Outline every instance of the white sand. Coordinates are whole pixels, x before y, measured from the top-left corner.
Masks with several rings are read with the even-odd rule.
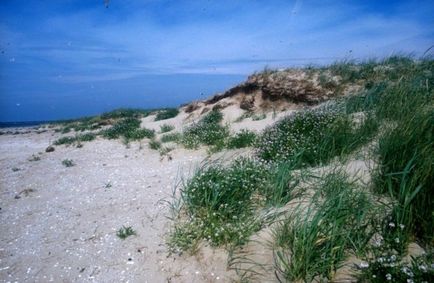
[[[1,195],[0,212],[1,225],[0,236],[0,282],[199,282],[226,281],[231,274],[226,269],[226,255],[220,251],[208,251],[206,255],[198,255],[199,260],[195,257],[185,257],[168,256],[165,242],[170,223],[168,207],[163,200],[169,200],[179,172],[187,174],[207,156],[205,150],[193,151],[178,149],[172,153],[173,161],[161,161],[158,152],[149,149],[145,143],[140,151],[138,143],[132,143],[129,149],[119,141],[98,140],[84,144],[83,148],[59,146],[51,153],[44,153],[50,141],[60,136],[51,132],[41,134],[5,135],[0,136],[0,191]],[[138,234],[121,241],[115,234],[122,225],[132,226]],[[77,165],[67,168],[60,163],[66,158],[72,159]],[[40,161],[27,161],[33,154],[40,156]],[[113,185],[109,188],[104,188],[108,181]],[[26,195],[22,190],[34,190]],[[14,167],[21,169],[13,172]],[[20,199],[14,198],[19,193]]]

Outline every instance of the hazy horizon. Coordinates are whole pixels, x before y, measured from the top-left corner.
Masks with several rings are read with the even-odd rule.
[[[394,54],[413,54],[420,57],[434,42],[434,5],[432,1],[354,1],[350,3],[339,1],[202,1],[110,0],[107,7],[103,0],[93,1],[63,0],[46,3],[39,1],[2,0],[0,6],[0,122],[68,119],[95,114],[121,107],[150,108],[171,107],[220,92],[242,81],[250,74],[267,66],[275,68],[331,63],[338,60],[380,58]]]

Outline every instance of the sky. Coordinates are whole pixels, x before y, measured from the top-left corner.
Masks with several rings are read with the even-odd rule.
[[[172,0],[110,0],[107,6],[103,0],[0,0],[0,122],[64,119],[96,114],[120,107],[152,108],[177,106],[183,103],[215,94],[241,82],[250,74],[267,66],[275,68],[326,64],[345,59],[362,60],[400,54],[422,55],[434,42],[434,1],[413,1],[349,1],[211,0],[194,1]]]

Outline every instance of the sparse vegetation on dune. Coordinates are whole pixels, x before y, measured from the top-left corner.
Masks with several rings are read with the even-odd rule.
[[[146,138],[153,138],[155,134],[155,131],[144,128],[140,128],[141,119],[152,113],[152,110],[130,109],[118,109],[113,111],[104,113],[98,116],[92,117],[88,117],[69,121],[65,121],[60,123],[61,128],[56,129],[62,133],[70,133],[72,130],[76,132],[88,131],[87,133],[81,134],[77,134],[74,136],[66,136],[60,138],[54,142],[55,145],[59,145],[82,144],[80,143],[94,140],[98,135],[108,139],[124,138],[127,142],[131,140],[140,140]],[[97,133],[96,130],[100,130]]]
[[[213,110],[208,113],[198,122],[185,129],[183,133],[181,142],[185,147],[190,149],[197,148],[200,144],[211,146],[218,148],[224,148],[224,141],[229,134],[229,130],[227,126],[222,126],[221,123],[223,119],[223,116],[221,112],[217,110]]]
[[[201,144],[217,147],[235,147],[254,144],[255,152],[251,159],[236,160],[229,164],[215,164],[203,168],[181,186],[173,229],[168,240],[173,250],[195,252],[203,242],[228,248],[245,245],[254,233],[271,225],[273,232],[272,243],[274,274],[281,282],[331,280],[352,254],[356,259],[352,276],[364,282],[432,282],[434,278],[432,249],[434,218],[433,186],[434,142],[434,60],[427,58],[418,60],[396,56],[380,61],[373,60],[361,63],[340,62],[327,67],[310,69],[311,74],[324,75],[318,79],[321,86],[340,93],[352,85],[358,85],[357,92],[337,99],[314,109],[302,110],[282,119],[263,131],[256,140],[254,134],[246,131],[232,137],[221,123],[221,114],[214,110],[182,134],[184,146],[194,148]],[[364,153],[356,156],[374,164],[368,174],[368,183],[357,179],[352,171],[345,172],[345,163],[355,158],[354,154],[360,150]],[[416,240],[427,253],[409,260],[407,245]],[[262,216],[265,209],[279,212],[266,221]],[[271,71],[262,75],[272,74],[277,77],[279,71]],[[262,271],[252,270],[256,274]]]
[[[167,240],[172,253],[195,252],[204,245],[229,249],[230,258],[255,263],[247,254],[237,255],[257,234],[266,231],[271,232],[267,243],[273,259],[269,263],[273,278],[283,282],[332,280],[345,264],[353,267],[349,275],[363,282],[433,282],[434,204],[434,61],[429,58],[414,60],[409,57],[394,56],[380,61],[373,60],[360,63],[346,61],[319,68],[312,67],[298,70],[266,70],[249,78],[248,82],[214,99],[219,99],[239,90],[254,90],[265,92],[270,100],[279,102],[286,94],[291,96],[290,101],[306,105],[317,104],[331,98],[328,102],[315,107],[303,108],[279,120],[259,133],[246,129],[231,134],[229,124],[223,124],[223,112],[217,107],[208,106],[198,119],[178,133],[171,124],[161,124],[158,132],[141,127],[142,119],[152,112],[122,109],[91,118],[68,122],[61,131],[75,133],[55,140],[54,145],[80,144],[97,138],[122,139],[128,146],[130,141],[149,139],[148,148],[159,151],[161,160],[172,160],[171,152],[176,144],[161,145],[170,141],[191,150],[205,145],[211,153],[224,149],[253,148],[242,152],[246,157],[206,164],[197,170],[191,178],[183,181],[172,205],[174,222]],[[239,122],[250,116],[249,123],[261,124],[267,113],[252,108],[234,122]],[[157,111],[155,121],[169,119],[178,116],[178,109],[164,109]],[[412,258],[407,247],[417,242],[426,253]],[[287,84],[296,88],[279,97],[278,92],[291,75],[298,77]],[[348,168],[361,160],[369,164],[369,168],[360,171]],[[117,234],[122,238],[134,233],[131,227],[122,227]],[[251,273],[257,275],[266,269],[242,271],[244,277]],[[41,159],[36,154],[32,161]],[[272,86],[274,80],[279,86]]]
[[[176,108],[169,108],[165,109],[158,111],[156,117],[155,116],[155,121],[165,120],[168,119],[176,117],[179,113],[179,110]]]
[[[127,237],[132,236],[137,234],[131,226],[126,227],[125,225],[118,230],[116,234],[120,239],[125,240]]]

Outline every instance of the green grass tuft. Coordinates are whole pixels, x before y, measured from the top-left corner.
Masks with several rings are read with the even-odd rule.
[[[136,233],[130,225],[129,227],[123,226],[118,230],[116,234],[119,238],[123,240],[130,236],[135,235],[136,235]]]
[[[175,129],[176,128],[172,125],[166,124],[164,124],[160,126],[160,133],[166,133],[171,131]]]

